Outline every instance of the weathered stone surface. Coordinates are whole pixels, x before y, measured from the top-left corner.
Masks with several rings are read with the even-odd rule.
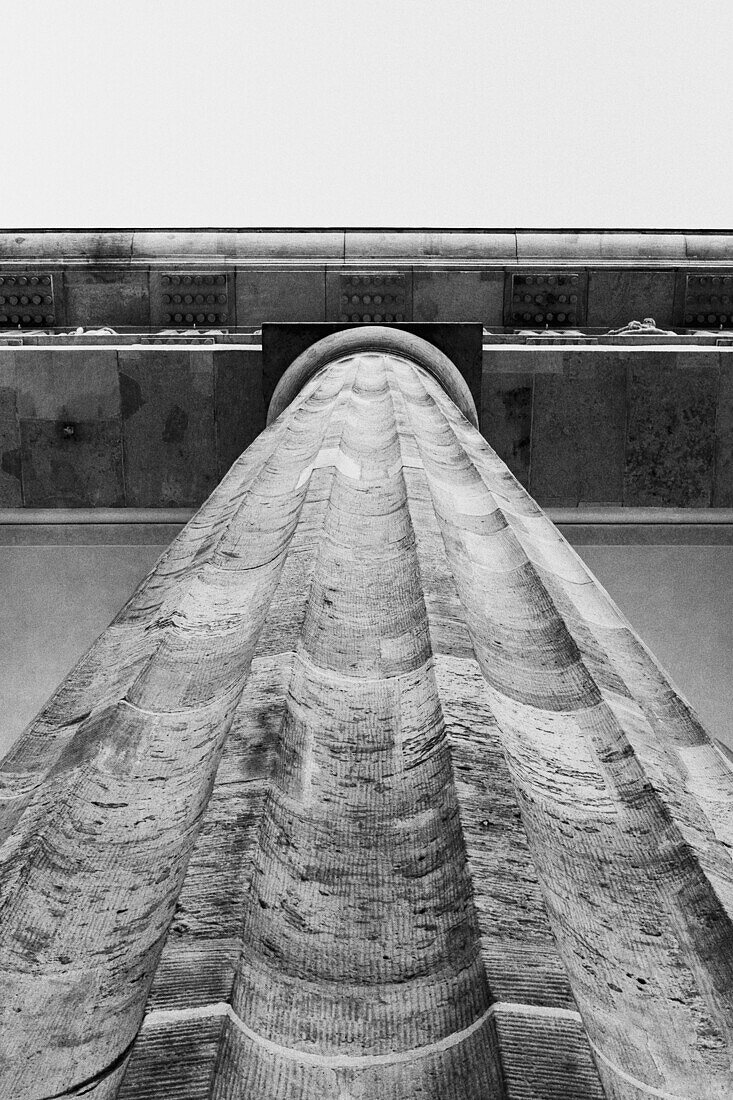
[[[120,398],[117,368],[117,353],[114,349],[98,348],[90,349],[65,347],[51,350],[26,348],[16,350],[16,369],[18,413],[22,419],[34,419],[82,421],[111,420],[120,417]]]
[[[427,322],[450,321],[479,321],[486,325],[502,325],[504,289],[504,272],[498,271],[463,270],[458,269],[436,270],[415,269],[413,275],[413,320]]]
[[[236,276],[236,298],[237,324],[258,326],[267,321],[315,321],[324,320],[326,315],[326,275],[324,266],[308,269],[277,268],[257,269],[238,269]]]
[[[213,355],[214,373],[214,390],[218,476],[222,476],[239,456],[265,427],[266,412],[263,389],[262,351],[253,348],[252,350],[218,351]]]
[[[113,1096],[124,1063],[123,1100],[178,1096],[182,1100],[406,1100],[595,1100],[655,1095],[725,1100],[733,1069],[733,772],[590,573],[436,380],[404,357],[351,350],[312,376],[282,415],[255,440],[14,748],[4,765],[0,859],[1,1094],[22,1100],[69,1094],[87,1081],[100,1100]]]
[[[183,506],[200,504],[216,483],[217,467],[214,438],[214,377],[213,352],[147,349],[143,352],[119,351],[119,364],[122,405],[126,501],[131,506]]]
[[[529,487],[532,424],[532,403],[534,376],[529,372],[495,372],[484,370],[482,382],[481,415],[481,432],[523,485]]]
[[[118,327],[147,328],[150,322],[150,309],[147,270],[102,269],[83,269],[69,268],[65,274],[66,310],[66,324],[83,326],[104,325]]]
[[[64,425],[51,420],[20,420],[21,472],[24,504],[33,507],[65,507],[120,506],[125,504],[123,477],[122,442],[119,420],[74,421],[72,436],[64,435]]]
[[[630,357],[628,381],[628,417],[624,487],[624,503],[628,505],[672,505],[705,507],[710,505],[713,491],[716,410],[719,381],[719,362],[717,353],[669,354],[651,352]]]
[[[18,507],[22,502],[20,472],[21,468],[20,439],[16,400],[15,353],[8,349],[0,349],[0,507]]]
[[[660,327],[674,324],[675,271],[652,271],[596,269],[590,273],[588,287],[587,325],[612,328],[620,326],[631,320],[652,316]]]
[[[562,373],[538,373],[534,380],[534,397],[532,419],[532,462],[531,491],[541,505],[576,505],[582,502],[621,502],[623,490],[625,425],[626,421],[626,366],[618,355],[584,354],[564,351]]]
[[[714,506],[727,507],[733,506],[733,356],[729,354],[720,354],[720,385],[719,389],[716,421],[715,470],[712,502]]]
[[[515,262],[517,252],[515,234],[508,232],[484,232],[476,233],[457,231],[395,231],[373,230],[367,231],[347,230],[344,236],[344,257],[351,262],[383,257],[395,260],[417,260],[424,262],[429,259],[458,260],[483,260],[487,262]]]

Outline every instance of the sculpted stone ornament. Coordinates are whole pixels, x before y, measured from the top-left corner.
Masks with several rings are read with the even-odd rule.
[[[568,336],[577,337],[585,336],[579,329],[525,329],[517,330],[517,335],[526,336],[539,336],[556,339],[563,339]]]
[[[517,331],[517,335],[524,337],[526,343],[531,345],[544,344],[592,344],[597,343],[597,337],[588,335],[576,329],[548,329],[535,330],[527,329]]]
[[[247,450],[10,752],[0,774],[0,1098],[14,1100],[86,1096],[95,1100],[555,1100],[730,1099],[733,1076],[733,771],[606,593],[477,430],[470,394],[452,362],[413,336],[372,327],[329,336],[294,362],[274,394],[269,426]]]
[[[118,335],[117,331],[110,327],[104,326],[105,327],[89,328],[78,327],[71,332],[70,335]]]
[[[643,321],[631,320],[624,326],[618,329],[609,331],[608,335],[665,335],[676,336],[675,332],[671,330],[664,330],[657,327],[654,318],[646,317]]]

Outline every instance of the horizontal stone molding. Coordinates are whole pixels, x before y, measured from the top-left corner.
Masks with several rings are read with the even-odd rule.
[[[691,526],[700,525],[733,526],[733,508],[673,508],[659,507],[559,508],[546,507],[544,512],[555,524],[570,525],[680,525]],[[176,508],[14,508],[0,509],[0,526],[31,525],[161,524],[181,525],[188,522],[195,513],[196,509]]]
[[[324,229],[91,230],[87,231],[40,230],[13,230],[0,233],[0,262],[88,265],[148,265],[178,263],[286,263],[319,262],[344,264],[374,262],[519,265],[588,263],[599,266],[733,265],[733,233],[690,231],[455,229],[395,230],[332,228]]]

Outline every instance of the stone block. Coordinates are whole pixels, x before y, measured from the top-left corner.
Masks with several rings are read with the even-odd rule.
[[[129,506],[154,507],[197,506],[206,498],[217,483],[217,472],[214,419],[214,388],[213,351],[167,350],[153,344],[145,350],[119,351],[120,386],[122,407],[126,499]]]
[[[587,317],[587,325],[593,327],[618,328],[631,320],[642,320],[646,317],[653,317],[660,327],[672,326],[674,318],[675,271],[651,271],[596,269],[589,274]]]
[[[27,233],[9,232],[0,232],[0,255],[14,262],[26,262],[67,261],[71,259],[92,260],[97,263],[129,260],[134,234],[129,231],[102,230],[98,231],[68,231],[36,230]]]
[[[676,233],[667,234],[636,232],[603,232],[593,231],[565,232],[561,231],[541,232],[528,230],[516,232],[517,262],[526,264],[564,261],[572,261],[585,265],[591,265],[598,260],[609,262],[622,262],[631,261],[637,263],[653,260],[684,262],[686,253],[684,236]]]
[[[687,260],[698,261],[718,261],[731,262],[731,239],[730,234],[687,234],[685,238]]]
[[[68,269],[65,276],[66,310],[66,323],[70,326],[92,327],[97,326],[109,326],[113,328],[148,328],[150,320],[148,270],[134,270],[108,269],[85,270]]]
[[[715,470],[712,505],[723,507],[733,507],[733,354],[720,352],[720,382],[716,423],[716,441]]]
[[[22,502],[20,471],[21,467],[20,454],[20,436],[17,415],[15,381],[15,367],[14,352],[8,349],[0,349],[0,507],[18,507]]]
[[[590,233],[554,232],[544,233],[527,230],[516,233],[516,261],[527,264],[538,262],[544,263],[562,261],[585,261],[590,257],[600,256],[602,249],[602,235]]]
[[[461,270],[457,269],[438,270],[416,269],[413,274],[413,319],[419,321],[478,321],[486,325],[502,325],[504,289],[504,271]]]
[[[21,419],[71,420],[97,421],[117,419],[120,414],[120,401],[116,351],[108,348],[78,348],[64,347],[51,350],[29,347],[17,350],[15,354],[18,413]]]
[[[333,321],[354,322],[366,321],[403,322],[412,320],[413,303],[412,269],[392,270],[365,269],[360,270],[338,271],[328,271],[326,275],[326,310],[328,319]]]
[[[266,411],[263,391],[262,354],[259,348],[214,352],[214,393],[218,476],[222,477],[239,456],[265,427]]]
[[[483,352],[483,371],[493,373],[529,374],[546,373],[563,373],[563,351],[549,346],[515,345],[500,348],[495,345],[485,345]]]
[[[624,487],[624,505],[707,507],[712,503],[716,409],[719,380],[719,356],[717,352],[685,356],[666,352],[629,356],[628,379],[628,417]]]
[[[600,234],[601,257],[606,260],[622,260],[633,261],[637,263],[650,260],[672,263],[684,262],[686,254],[686,239],[681,233],[637,232],[615,232]]]
[[[482,434],[519,480],[525,487],[529,486],[533,375],[528,372],[507,372],[493,373],[485,370],[482,381],[480,423]]]
[[[535,376],[532,427],[532,458],[530,490],[540,504],[574,506],[584,502],[620,503],[622,499],[624,460],[626,373],[623,357],[617,355],[564,351],[562,373],[539,373]]]
[[[210,262],[222,258],[247,261],[256,260],[277,261],[304,260],[312,262],[320,260],[340,260],[344,253],[344,231],[314,231],[310,230],[209,232],[205,231],[193,232],[169,231],[135,231],[132,243],[132,258],[141,259],[193,262]]]
[[[170,270],[166,272],[150,272],[150,314],[152,327],[190,327],[207,328],[232,326],[235,322],[234,271],[176,271]]]
[[[325,267],[281,269],[273,268],[256,269],[238,268],[236,275],[236,316],[238,326],[259,326],[265,321],[321,321],[325,319]]]
[[[119,419],[75,422],[73,437],[65,436],[62,425],[50,420],[20,419],[21,471],[24,505],[34,507],[116,507],[125,505],[123,478],[121,433]]]
[[[360,261],[365,259],[414,260],[436,259],[467,260],[482,260],[490,262],[516,262],[516,242],[514,232],[451,232],[409,231],[405,232],[347,231],[345,235],[344,255],[346,259]]]

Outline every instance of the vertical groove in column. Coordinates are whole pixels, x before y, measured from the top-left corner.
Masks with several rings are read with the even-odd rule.
[[[585,1028],[572,1010],[576,1008],[567,973],[552,932],[540,886],[539,876],[517,804],[517,796],[503,750],[502,740],[466,625],[465,613],[456,589],[416,437],[412,430],[402,385],[405,367],[397,363],[390,373],[390,385],[400,437],[410,513],[414,527],[436,670],[436,679],[451,752],[463,836],[466,845],[482,942],[482,954],[494,1000],[514,1007],[508,1019],[502,1009],[497,1018],[497,1038],[507,1095],[586,1100],[604,1097]],[[430,449],[433,438],[426,434],[420,442]],[[513,1041],[512,1032],[518,1028],[523,1041]]]
[[[275,773],[263,820],[232,1006],[243,1027],[227,1022],[212,1095],[217,1098],[323,1097],[499,1097],[503,1095],[477,927],[430,647],[398,442],[382,356],[360,356],[341,444],[334,456],[335,478],[291,682]],[[452,1037],[468,1029],[466,1039],[454,1044]]]
[[[251,673],[234,716],[200,832],[190,860],[146,1008],[146,1015],[117,1100],[134,1100],[160,1078],[172,1094],[188,1100],[208,1099],[208,1083],[214,1068],[221,1031],[219,1026],[216,1042],[204,1042],[208,1007],[230,1000],[235,970],[242,946],[242,924],[264,804],[277,749],[294,654],[302,629],[310,582],[321,539],[334,473],[332,458],[343,431],[343,409],[348,400],[350,370],[336,367],[328,383],[329,391],[338,392],[316,455],[299,473],[306,490],[297,525],[254,651]],[[200,1025],[185,1015],[190,1010],[203,1012]]]

